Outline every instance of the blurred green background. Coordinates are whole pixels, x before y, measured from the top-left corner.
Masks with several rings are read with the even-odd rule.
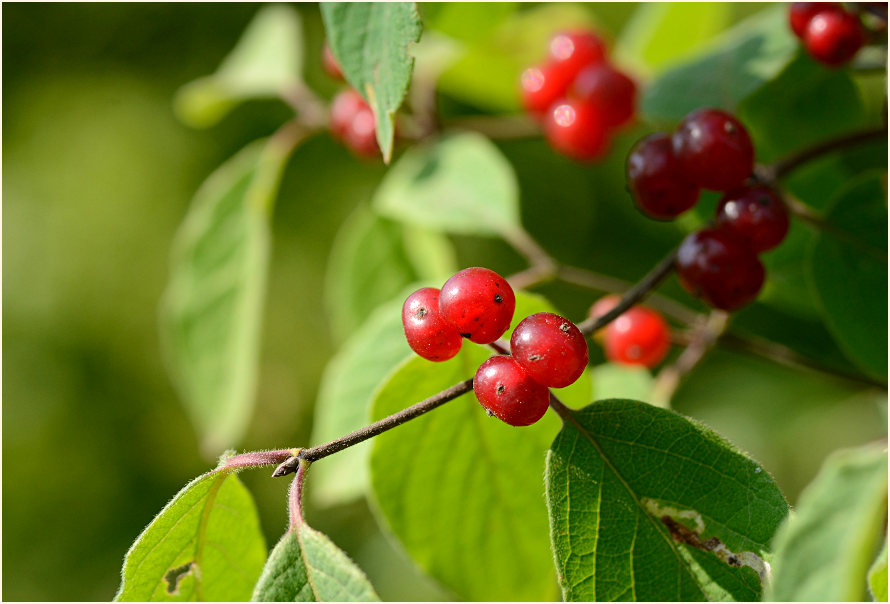
[[[166,282],[170,244],[195,190],[212,170],[249,142],[272,133],[291,113],[280,101],[254,101],[239,107],[212,129],[193,131],[177,121],[170,104],[179,86],[216,69],[260,4],[4,4],[3,9],[3,397],[3,597],[8,600],[109,600],[118,588],[120,563],[132,540],[183,484],[213,464],[199,453],[197,438],[162,366],[157,327],[158,302]],[[321,294],[331,243],[345,217],[369,198],[386,169],[378,163],[358,160],[324,134],[301,145],[288,164],[275,212],[273,256],[264,321],[261,370],[255,413],[239,450],[307,445],[320,374],[336,346],[325,316]],[[787,369],[748,355],[719,350],[704,362],[678,392],[674,408],[704,421],[764,464],[792,502],[829,451],[886,435],[886,392],[810,372]],[[560,260],[630,280],[640,277],[682,234],[676,225],[643,220],[625,200],[623,162],[628,148],[644,129],[622,134],[610,155],[595,167],[583,167],[556,155],[539,138],[498,144],[519,174],[524,225]],[[309,509],[309,522],[326,533],[364,568],[384,600],[446,599],[450,597],[422,576],[380,532],[365,502],[329,509]],[[269,545],[275,543],[286,525],[285,484],[262,471],[241,474],[255,495]],[[456,237],[460,265],[482,264],[506,273],[523,268],[522,260],[501,241]],[[316,5],[300,4],[306,39],[305,78],[322,95],[329,98],[338,88],[322,74],[318,61],[324,31]],[[819,347],[834,347],[815,323],[759,304],[740,314],[739,323],[776,325]],[[539,288],[571,317],[580,318],[598,294],[563,284]],[[638,7],[631,4],[583,5],[604,31],[616,38]],[[456,113],[484,111],[486,106],[442,97],[443,109]],[[732,7],[727,26],[760,7]],[[662,290],[695,306],[672,279]],[[423,15],[438,7],[422,5]]]

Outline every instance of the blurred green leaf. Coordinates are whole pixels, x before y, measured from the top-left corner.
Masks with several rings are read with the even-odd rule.
[[[883,548],[869,570],[868,575],[869,591],[874,601],[879,602],[888,600],[888,547],[886,539]]]
[[[339,340],[343,340],[356,330],[376,307],[389,300],[408,285],[423,278],[443,282],[456,271],[453,246],[442,234],[405,226],[375,215],[366,205],[362,204],[344,222],[333,243],[325,276],[324,300],[333,332]]]
[[[174,107],[179,118],[192,127],[202,128],[214,125],[237,104],[249,99],[281,97],[291,88],[300,84],[303,56],[302,28],[299,14],[292,8],[283,4],[274,4],[261,8],[235,47],[213,75],[202,77],[187,84],[178,91],[174,101]]]
[[[594,400],[602,400],[612,398],[621,398],[645,401],[651,398],[653,379],[651,373],[647,368],[639,366],[630,366],[613,363],[605,363],[594,367],[591,371],[594,388]]]
[[[407,151],[389,171],[373,197],[374,208],[381,214],[397,220],[454,233],[481,235],[507,235],[520,228],[518,187],[513,169],[494,144],[477,133],[461,133],[445,137],[431,143],[414,147]]]
[[[170,277],[161,304],[160,328],[169,372],[201,437],[205,452],[218,451],[236,443],[245,430],[253,406],[266,275],[268,265],[270,212],[287,153],[274,140],[251,144],[222,166],[207,179],[195,196],[175,239],[171,257]]]
[[[371,480],[377,505],[392,532],[416,562],[460,598],[479,601],[554,600],[556,591],[547,539],[546,514],[540,486],[544,452],[559,422],[551,412],[532,427],[515,428],[489,417],[470,393],[375,439],[371,460]],[[374,419],[382,418],[470,377],[491,353],[468,341],[455,359],[434,364],[416,356],[404,363],[378,392],[373,409]]]
[[[790,31],[787,22],[787,7],[777,6],[772,9],[753,16],[713,41],[712,50],[695,59],[666,71],[644,90],[640,111],[647,120],[660,124],[673,124],[694,109],[709,106],[734,111],[740,101],[779,74],[798,52],[799,43]]]
[[[758,600],[766,567],[762,559],[775,529],[787,513],[787,504],[769,474],[712,431],[680,415],[635,401],[615,399],[597,402],[575,413],[564,423],[547,456],[546,488],[551,522],[551,535],[560,582],[566,601],[620,600]]]
[[[341,550],[325,535],[313,529],[303,522],[298,527],[292,528],[283,536],[272,551],[253,592],[252,600],[263,602],[310,602],[379,601],[379,598],[365,575],[345,553]]]
[[[121,585],[115,601],[246,601],[263,568],[267,552],[256,508],[251,495],[231,470],[217,469],[191,481],[163,509],[136,540],[125,557]]]
[[[391,158],[394,134],[394,117],[407,92],[414,60],[409,53],[409,46],[420,39],[422,27],[414,2],[371,3],[322,2],[321,9],[329,45],[347,80],[368,102],[375,114],[377,140],[387,164]]]
[[[851,183],[839,194],[826,218],[826,223],[814,240],[808,259],[808,267],[814,294],[819,301],[824,313],[824,320],[846,355],[866,372],[877,377],[886,377],[888,360],[887,351],[887,289],[887,191],[884,185],[886,174],[864,175]]]
[[[788,601],[860,601],[866,599],[866,575],[878,549],[887,511],[887,453],[883,447],[868,447],[838,451],[827,460],[817,476],[801,495],[794,515],[782,526],[774,541],[773,579],[767,596],[769,600]]]
[[[515,12],[519,6],[519,2],[443,2],[441,3],[422,3],[420,7],[425,27],[439,32],[457,40],[469,42],[478,41],[487,37],[508,16]]]
[[[614,58],[621,64],[632,69],[640,76],[661,71],[664,67],[689,57],[728,25],[732,16],[732,8],[728,3],[705,2],[690,3],[678,2],[642,3],[637,6],[632,18],[622,31],[613,51]]]

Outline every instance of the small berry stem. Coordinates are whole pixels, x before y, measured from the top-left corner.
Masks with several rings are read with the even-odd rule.
[[[296,530],[304,521],[302,503],[302,498],[305,476],[311,463],[304,461],[300,463],[295,476],[289,488],[288,498],[289,518],[289,530]]]

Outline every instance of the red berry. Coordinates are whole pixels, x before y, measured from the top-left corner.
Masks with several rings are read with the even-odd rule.
[[[511,351],[514,358],[529,374],[534,380],[549,387],[561,388],[572,384],[583,374],[588,362],[588,349],[583,335],[572,322],[556,314],[543,312],[531,315],[522,320],[514,330],[511,339]]]
[[[409,296],[404,303],[402,311],[402,321],[407,341],[412,350],[420,356],[428,360],[437,362],[447,360],[455,356],[460,350],[462,343],[462,338],[455,328],[442,319],[439,310],[439,298],[440,290],[427,287],[418,290]]]
[[[360,155],[371,156],[379,154],[379,149],[376,138],[376,129],[374,116],[372,110],[358,92],[352,89],[347,89],[336,95],[331,104],[330,126],[332,133],[352,150]]]
[[[725,310],[734,310],[751,302],[757,297],[764,280],[764,268],[751,248],[729,230],[718,228],[709,228],[691,234],[684,239],[678,250],[676,264],[679,279],[685,289],[714,307]]]
[[[622,314],[605,328],[604,345],[606,357],[612,362],[630,365],[641,365],[652,368],[662,361],[669,349],[670,336],[667,324],[658,312],[644,306],[634,306]]]
[[[575,79],[570,90],[570,96],[594,106],[601,115],[601,119],[607,127],[617,127],[625,124],[631,120],[634,114],[636,97],[636,84],[628,76],[605,63],[586,66]]]
[[[850,60],[865,43],[865,35],[861,22],[857,16],[847,12],[824,11],[819,13],[812,18],[807,27],[804,38],[805,46],[812,56],[821,62],[830,66],[838,66]]]
[[[545,413],[549,404],[549,389],[535,380],[510,356],[496,356],[488,359],[479,367],[474,377],[473,387],[475,395],[482,406],[488,413],[513,426],[526,426],[537,422]]]
[[[576,76],[583,68],[590,64],[602,62],[606,55],[605,45],[601,38],[591,31],[569,31],[556,34],[550,41],[549,48],[549,56],[554,65],[558,65],[572,73],[572,77]]]
[[[752,172],[754,163],[754,149],[750,138],[744,126],[731,115],[721,110],[708,108],[695,111],[686,116],[672,136],[672,141],[674,153],[688,179],[703,188],[724,191],[742,183]]]
[[[661,219],[673,218],[694,206],[699,198],[700,188],[686,179],[674,154],[670,136],[664,133],[655,133],[639,141],[632,150],[628,158],[627,171],[628,185],[637,206],[641,211],[652,218]]]
[[[606,152],[608,144],[607,130],[603,117],[593,105],[576,100],[563,99],[553,106],[545,118],[545,134],[552,147],[561,153],[578,160],[590,160],[600,157]]]
[[[797,37],[803,39],[808,25],[813,17],[820,12],[831,11],[843,12],[843,8],[838,3],[830,2],[791,2],[789,8],[789,23],[792,30]]]
[[[325,72],[333,79],[342,81],[344,78],[341,68],[337,60],[334,56],[327,42],[325,40],[322,53],[322,66]]]
[[[724,195],[717,208],[716,221],[718,225],[733,232],[745,241],[754,252],[760,253],[776,247],[785,237],[789,228],[789,218],[786,208],[773,190],[764,186],[743,186],[732,190]]]
[[[439,307],[441,315],[447,322],[454,326],[461,335],[478,344],[489,344],[501,337],[509,327],[515,308],[515,297],[512,289],[505,279],[495,272],[482,267],[471,267],[458,272],[443,285],[439,298]]]

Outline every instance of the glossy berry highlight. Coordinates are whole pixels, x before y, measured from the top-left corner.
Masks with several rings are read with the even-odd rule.
[[[670,335],[668,325],[658,312],[644,306],[634,306],[619,316],[605,328],[604,339],[604,349],[607,359],[611,362],[628,365],[639,365],[651,368],[659,364],[667,354],[670,344]]]
[[[463,340],[455,328],[443,320],[439,312],[439,298],[440,290],[428,287],[417,290],[406,299],[402,309],[402,322],[407,341],[412,350],[420,356],[430,361],[439,362],[453,358],[460,350]]]
[[[789,8],[789,24],[793,32],[798,38],[803,39],[809,24],[813,17],[822,12],[844,12],[840,4],[831,2],[791,2]]]
[[[808,24],[804,37],[804,43],[809,53],[817,60],[829,66],[834,67],[844,64],[854,57],[865,42],[864,29],[857,15],[844,11],[824,11],[815,15]]]
[[[732,115],[718,109],[704,108],[693,112],[686,116],[672,136],[673,151],[686,178],[701,187],[718,191],[726,191],[733,187],[741,184],[752,173],[754,164],[754,152],[753,145],[745,127]]]
[[[738,235],[754,252],[759,253],[772,249],[783,241],[789,229],[789,218],[787,210],[775,191],[765,186],[744,186],[732,190],[723,196],[717,207],[716,220],[717,225]]]
[[[372,110],[358,92],[352,89],[347,89],[336,95],[331,104],[330,121],[330,127],[332,134],[354,152],[363,156],[375,156],[380,153],[376,137],[376,128],[374,116]]]
[[[573,79],[585,66],[602,62],[606,55],[606,48],[602,39],[593,32],[580,30],[561,32],[552,37],[549,44],[549,57],[552,65],[570,74]]]
[[[686,178],[680,163],[674,155],[671,137],[664,133],[655,133],[636,143],[628,157],[627,170],[628,185],[634,201],[639,209],[647,216],[658,219],[671,219],[693,207],[699,199],[700,188]]]
[[[592,160],[604,155],[608,147],[607,128],[602,115],[593,105],[574,99],[563,99],[553,106],[545,118],[544,126],[546,138],[554,149],[571,158],[582,161]]]
[[[676,268],[679,279],[684,288],[713,307],[728,311],[735,310],[753,301],[757,296],[764,282],[764,269],[753,250],[738,236],[723,228],[709,228],[691,234],[684,239],[677,252]]]
[[[497,356],[488,359],[479,367],[474,377],[473,388],[478,401],[490,416],[494,416],[512,426],[527,426],[535,423],[543,416],[549,406],[549,389],[535,380],[510,356]]]
[[[458,272],[443,285],[439,298],[439,307],[442,318],[454,327],[460,335],[478,344],[490,344],[502,336],[509,327],[515,308],[515,294],[505,278],[493,271],[480,267],[471,267]]]
[[[588,361],[588,349],[584,336],[572,322],[556,314],[543,312],[531,315],[522,320],[514,330],[510,342],[512,355],[534,380],[546,386],[560,388],[574,383],[585,371]]]

